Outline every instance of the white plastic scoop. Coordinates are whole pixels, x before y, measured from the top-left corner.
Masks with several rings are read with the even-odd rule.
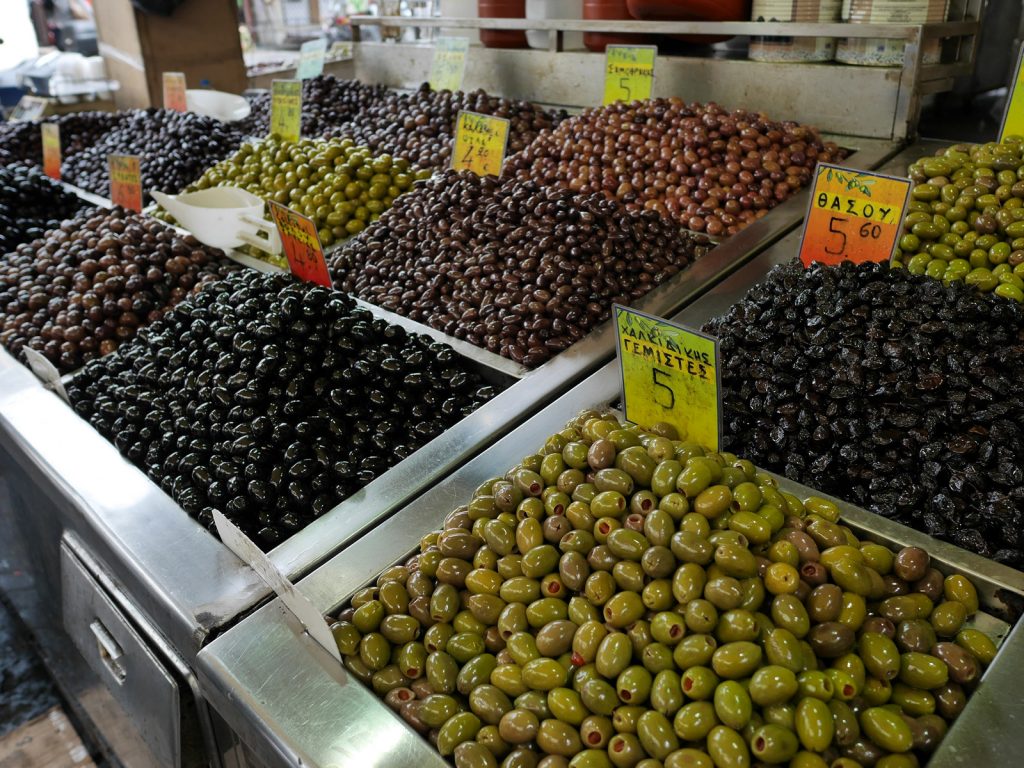
[[[277,229],[273,223],[262,218],[265,204],[261,198],[240,188],[225,186],[176,195],[170,195],[157,191],[151,191],[153,198],[177,220],[181,226],[189,231],[204,244],[226,251],[247,244],[272,255],[280,255],[282,248]]]
[[[234,94],[214,90],[196,89],[187,89],[186,94],[186,105],[188,110],[195,113],[215,118],[224,122],[232,122],[244,119],[251,114],[251,105],[244,97]]]

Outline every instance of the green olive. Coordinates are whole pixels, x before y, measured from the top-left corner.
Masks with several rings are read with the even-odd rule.
[[[739,641],[725,644],[717,648],[713,653],[710,665],[719,676],[728,679],[736,679],[746,677],[753,673],[760,664],[762,655],[761,647],[753,643],[745,641]]]
[[[718,768],[746,768],[749,764],[750,759],[749,750],[746,742],[741,735],[734,730],[724,725],[716,725],[709,733],[707,737],[707,745],[708,753]]]
[[[753,756],[764,763],[773,764],[786,763],[794,757],[800,746],[796,736],[792,731],[774,724],[766,724],[755,730],[750,745]]]
[[[834,733],[834,723],[831,711],[827,703],[819,699],[811,697],[805,697],[800,700],[796,708],[795,719],[796,732],[803,747],[809,751],[816,752],[822,752],[831,744]]]
[[[913,745],[913,736],[909,726],[898,713],[883,707],[873,707],[864,710],[859,717],[859,722],[864,734],[880,747],[891,752],[901,753],[909,751]]]
[[[637,732],[641,745],[647,753],[656,759],[663,759],[679,748],[679,741],[671,723],[662,713],[651,710],[641,715],[637,723]]]

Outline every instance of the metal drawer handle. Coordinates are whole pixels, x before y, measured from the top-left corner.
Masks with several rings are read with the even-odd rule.
[[[116,682],[120,685],[124,683],[127,673],[125,668],[121,661],[123,651],[116,641],[99,619],[95,619],[89,626],[97,642],[98,651],[102,661]]]

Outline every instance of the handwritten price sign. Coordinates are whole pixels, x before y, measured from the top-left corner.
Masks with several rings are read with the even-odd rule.
[[[326,40],[320,39],[304,42],[300,48],[300,56],[296,74],[297,79],[302,80],[312,78],[322,74],[327,49]]]
[[[315,225],[312,220],[273,201],[269,202],[271,216],[279,232],[285,254],[292,274],[302,280],[315,283],[329,288],[333,287],[320,240]]]
[[[284,141],[295,142],[299,140],[301,128],[301,117],[302,85],[300,80],[273,80],[272,86],[271,117],[270,128],[271,133],[279,135]]]
[[[59,180],[61,176],[61,146],[59,125],[55,123],[43,123],[41,127],[43,166],[44,173],[51,178]]]
[[[491,175],[500,175],[505,156],[510,126],[509,120],[502,118],[464,111],[460,111],[457,117],[455,139],[451,166],[453,170],[470,170],[480,176]]]
[[[437,41],[434,51],[429,79],[430,88],[435,91],[446,90],[456,91],[462,87],[466,64],[466,59],[469,46],[469,38],[440,37]]]
[[[109,155],[108,160],[110,180],[110,197],[113,203],[132,211],[141,212],[142,208],[142,191],[140,165],[140,157],[133,155]]]
[[[162,76],[163,100],[164,108],[181,112],[187,112],[186,87],[186,79],[184,74],[180,72],[164,72]]]
[[[856,263],[887,261],[891,258],[901,231],[901,224],[909,199],[911,184],[909,179],[849,169],[819,162],[801,240],[800,257],[805,267],[815,262],[833,265],[847,260]]]
[[[615,304],[614,309],[618,338],[617,355],[621,370],[624,412],[628,420],[647,427],[659,422],[669,423],[676,427],[682,439],[696,442],[715,451],[719,450],[722,430],[721,387],[718,341],[714,338],[649,315]]]
[[[1024,66],[1024,48],[1023,46],[1016,67],[1014,77],[1010,84],[1010,90],[998,139],[1002,141],[1009,136],[1019,136],[1024,135]]]
[[[603,105],[607,105],[619,101],[628,102],[650,98],[653,90],[655,59],[657,55],[657,46],[626,46],[608,45],[606,49],[606,67]]]

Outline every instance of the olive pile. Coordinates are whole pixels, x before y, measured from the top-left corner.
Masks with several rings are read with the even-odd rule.
[[[112,130],[122,122],[124,113],[94,112],[75,112],[64,115],[47,118],[42,122],[58,124],[60,132],[62,156],[65,160],[98,142],[102,136]],[[40,122],[0,123],[0,160],[4,163],[25,162],[42,166],[42,148]]]
[[[75,409],[200,523],[212,527],[215,508],[265,545],[274,545],[325,512],[488,400],[495,393],[449,348],[374,318],[348,296],[282,275],[266,275],[248,269],[208,286],[154,324],[118,353],[86,366],[66,389]]]
[[[650,209],[681,223],[684,227],[716,236],[732,234],[757,219],[809,182],[815,163],[839,160],[844,154],[833,142],[823,142],[815,129],[788,122],[772,121],[762,114],[738,110],[730,112],[713,103],[688,105],[677,97],[616,104],[588,110],[561,123],[557,128],[540,136],[506,165],[505,176],[562,186],[577,191],[603,193],[624,202],[630,210]]]
[[[574,343],[609,316],[613,301],[629,305],[699,257],[706,249],[651,211],[629,212],[612,199],[512,181],[504,183],[467,172],[446,171],[401,197],[376,225],[342,247],[330,260],[336,286],[361,298],[533,368]]]
[[[108,154],[140,155],[144,201],[150,201],[149,190],[154,189],[169,193],[178,193],[199,177],[206,168],[228,156],[240,146],[244,137],[238,129],[214,119],[193,113],[153,108],[124,113],[119,126],[105,134],[97,143],[67,158],[62,167],[63,179],[100,196],[110,196]]]
[[[206,171],[188,190],[227,185],[240,187],[267,200],[274,200],[312,219],[318,228],[321,242],[326,247],[361,231],[394,203],[395,198],[411,187],[414,181],[425,178],[429,172],[411,170],[408,161],[388,155],[373,156],[365,147],[358,147],[349,139],[322,140],[303,138],[293,144],[271,137],[257,143],[245,143],[234,155]]]
[[[359,118],[364,111],[387,97],[391,92],[383,85],[367,85],[355,80],[338,79],[330,75],[321,75],[302,81],[302,109],[301,136],[314,138],[323,137],[333,128]],[[238,125],[248,136],[263,137],[269,133],[271,101],[270,92],[250,97],[251,115]]]
[[[943,283],[884,266],[843,264],[837,267],[788,265],[776,268],[725,315],[705,327],[721,340],[727,446],[740,446],[758,464],[1000,562],[1024,568],[1024,400],[1018,395],[1024,371],[1024,306],[978,294],[963,283]]]
[[[963,575],[942,576],[924,550],[861,542],[839,520],[839,508],[823,498],[798,499],[777,489],[775,481],[733,454],[710,454],[663,424],[646,431],[588,411],[501,478],[487,481],[445,520],[444,529],[422,538],[419,552],[355,595],[331,628],[346,667],[460,768],[515,767],[631,768],[637,766],[742,768],[749,765],[913,767],[935,749],[997,651],[991,638],[965,624],[980,607],[975,587]]]
[[[204,246],[190,236],[184,236],[155,220],[116,208],[109,210],[92,209],[64,222],[41,238],[21,245],[0,261],[0,343],[20,358],[25,346],[41,351],[63,374],[112,351],[135,334],[140,327],[152,322],[201,283],[240,268],[217,250]]]
[[[981,290],[1024,303],[1024,143],[1019,139],[979,145],[956,145],[910,165],[909,176],[916,183],[894,266],[904,266],[914,274],[924,274],[947,282],[962,281]]]
[[[492,96],[481,90],[470,92],[433,91],[425,84],[411,94],[388,93],[388,97],[364,110],[357,119],[333,130],[330,135],[351,137],[358,144],[369,146],[373,152],[383,152],[407,158],[417,167],[438,169],[449,167],[458,111],[465,110],[506,118],[510,121],[507,154],[511,155],[523,149],[545,130],[552,128],[566,117],[565,111],[549,111],[529,102]]]
[[[41,237],[46,230],[58,226],[62,219],[74,216],[86,205],[81,199],[67,191],[42,173],[37,167],[26,164],[14,163],[0,166],[0,254],[7,253],[20,243]]]

